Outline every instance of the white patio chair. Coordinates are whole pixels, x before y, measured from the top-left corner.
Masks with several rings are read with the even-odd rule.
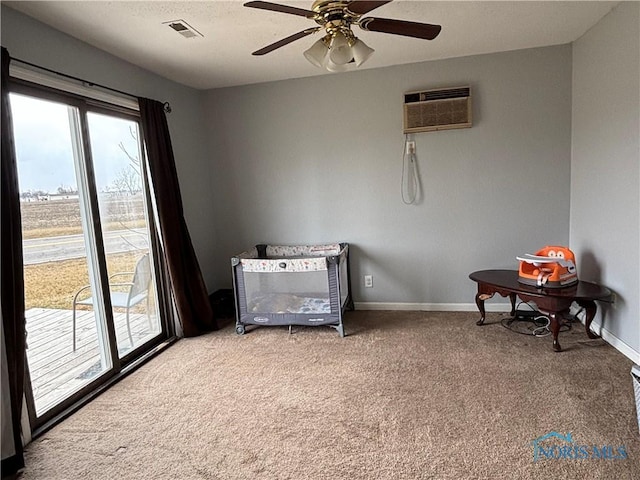
[[[149,258],[149,254],[145,254],[138,260],[134,272],[123,272],[114,274],[109,277],[110,283],[110,295],[112,307],[122,308],[126,308],[126,322],[129,340],[133,349],[133,341],[130,323],[130,309],[141,302],[146,300],[146,311],[150,328],[152,328],[150,316],[149,291],[151,280],[151,267]],[[77,300],[81,293],[92,288],[89,284],[79,289],[74,296],[73,301],[73,351],[76,352],[76,307],[79,305],[85,305],[94,306],[95,299],[91,296],[85,299]],[[112,278],[132,274],[132,282],[120,283],[111,283]],[[128,287],[126,291],[114,291],[112,287]]]

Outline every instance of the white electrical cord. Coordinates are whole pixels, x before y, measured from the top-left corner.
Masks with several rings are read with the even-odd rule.
[[[516,314],[513,318],[502,320],[502,326],[518,333],[530,335],[537,337],[543,337],[551,334],[550,328],[550,318],[542,314],[528,302],[520,302],[515,309]],[[535,328],[529,329],[526,333],[512,328],[509,326],[517,317],[522,305],[529,307],[530,311],[533,312],[538,313],[538,315],[533,315],[531,319],[526,322],[536,324]]]
[[[413,148],[409,150],[409,137],[406,133],[403,149],[402,173],[401,184],[401,194],[403,203],[410,206],[416,202],[418,190],[418,184],[416,167],[415,142],[413,144]],[[405,196],[405,174],[406,176],[406,183],[409,190]]]

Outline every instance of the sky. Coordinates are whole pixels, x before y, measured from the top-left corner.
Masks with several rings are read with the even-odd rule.
[[[75,108],[61,104],[16,94],[10,94],[20,192],[41,190],[50,193],[56,193],[59,187],[77,189],[76,169],[74,162],[70,121],[70,109],[75,113]],[[90,139],[97,187],[101,192],[111,185],[123,169],[130,168],[131,161],[119,146],[121,141],[132,156],[138,157],[137,141],[131,133],[132,128],[137,132],[137,124],[132,121],[89,112],[88,117]]]

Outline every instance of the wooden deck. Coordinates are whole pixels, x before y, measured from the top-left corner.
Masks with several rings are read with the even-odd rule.
[[[54,309],[34,308],[26,311],[27,347],[27,356],[37,416],[40,415],[94,379],[107,368],[101,358],[95,319],[93,310],[77,310],[76,343],[76,350],[73,349],[72,324],[72,311]],[[157,335],[159,331],[156,317],[152,315],[151,322],[145,313],[131,313],[130,320],[134,345],[139,346]],[[116,335],[119,355],[122,356],[132,349],[127,332],[125,313],[115,313]]]

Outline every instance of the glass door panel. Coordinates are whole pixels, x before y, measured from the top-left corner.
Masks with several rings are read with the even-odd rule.
[[[86,386],[113,366],[109,351],[104,308],[90,308],[82,302],[87,298],[100,298],[99,274],[96,270],[94,239],[87,205],[88,197],[85,185],[86,170],[80,140],[79,109],[64,104],[16,94],[10,94],[19,182],[23,240],[27,339],[27,357],[36,416],[40,416]]]
[[[118,352],[120,358],[158,336],[161,332],[153,265],[150,253],[151,240],[141,162],[142,157],[137,123],[132,120],[90,112],[87,116],[92,157],[96,183],[109,282],[109,290],[113,312]]]

